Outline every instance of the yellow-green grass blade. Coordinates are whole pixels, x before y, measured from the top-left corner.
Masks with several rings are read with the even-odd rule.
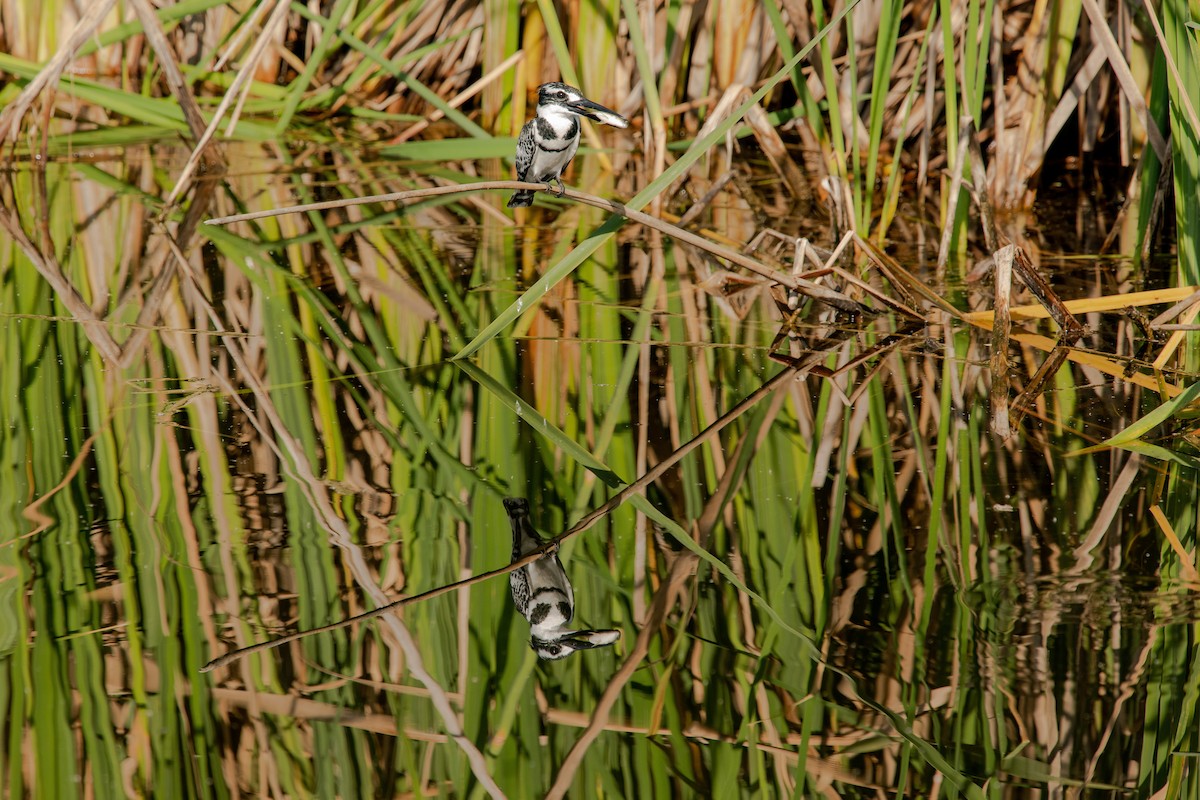
[[[121,148],[129,148],[137,146],[161,144],[166,139],[178,139],[180,132],[177,128],[167,128],[151,125],[124,124],[117,126],[75,132],[52,134],[46,138],[47,155],[54,157],[69,156],[83,149]],[[23,139],[13,146],[15,152],[27,157],[32,152],[29,140]],[[40,140],[33,149],[40,150]]]
[[[549,440],[571,458],[595,474],[603,483],[611,488],[621,488],[626,483],[604,463],[595,458],[591,453],[552,424],[527,401],[522,400],[513,390],[503,385],[470,361],[456,361],[456,365],[475,382],[494,396],[505,407],[522,419],[533,429]]]
[[[448,162],[495,158],[514,159],[517,142],[517,137],[495,137],[486,140],[459,138],[452,138],[423,141],[411,141],[379,148],[379,152],[386,157],[421,162]]]
[[[840,88],[838,84],[838,72],[834,65],[834,54],[825,35],[817,37],[822,79],[824,80],[825,100],[828,107],[829,133],[829,142],[833,149],[834,156],[833,161],[829,166],[831,176],[845,179],[847,165],[846,136],[842,126]],[[823,34],[840,23],[840,18],[835,18],[826,25],[824,4],[818,3],[812,6],[812,18],[815,25],[820,26]],[[842,13],[847,13],[854,4],[850,4]]]
[[[893,168],[887,178],[876,234],[877,244],[882,248],[886,239],[886,235],[892,221],[895,217],[900,200],[901,179],[904,173],[903,169]],[[905,96],[903,112],[900,117],[899,134],[894,148],[898,153],[903,144],[903,131],[908,130],[911,113],[921,89],[921,80],[912,80]],[[936,15],[931,15],[918,51],[913,71],[915,75],[923,75],[925,68],[925,60],[928,56],[928,47],[932,34],[932,28],[936,20]],[[869,168],[868,175],[874,175],[874,170]]]
[[[270,108],[277,109],[280,102],[284,101],[289,95],[288,87],[252,79],[244,84],[248,99],[243,109],[256,109],[256,103],[270,104]],[[192,82],[201,82],[225,89],[231,88],[237,78],[237,73],[224,71],[213,71],[203,66],[184,64],[180,64],[179,67],[185,78]],[[201,108],[207,105],[215,107],[221,103],[223,98],[200,95],[196,99]]]
[[[1146,237],[1153,235],[1154,226],[1152,216],[1160,202],[1158,186],[1164,165],[1152,147],[1145,147],[1141,156],[1139,176],[1137,240],[1135,252],[1138,257],[1148,255]],[[1170,124],[1171,93],[1168,88],[1168,79],[1165,53],[1157,49],[1152,60],[1148,92],[1147,108],[1150,121],[1162,131],[1167,129]]]
[[[776,44],[784,60],[789,61],[795,54],[792,37],[788,30],[780,7],[779,0],[766,0],[763,4],[764,9],[771,24]],[[807,92],[807,85],[802,72],[797,66],[789,76],[795,92],[805,101],[806,110],[810,110],[808,104],[811,100],[811,93]],[[819,114],[811,116],[810,122],[820,123]],[[820,140],[821,135],[814,126],[814,131]]]
[[[1081,455],[1094,452],[1116,446],[1124,446],[1140,440],[1153,429],[1181,412],[1200,396],[1200,380],[1173,398],[1164,403],[1115,435],[1096,445],[1069,453],[1068,455]]]
[[[1172,462],[1189,469],[1200,469],[1200,458],[1189,454],[1176,451],[1161,446],[1140,441],[1132,441],[1117,444],[1113,446],[1165,462]],[[1095,509],[1096,503],[1094,498],[1090,506]]]
[[[883,124],[889,91],[887,91],[892,73],[902,16],[903,3],[896,0],[889,0],[879,6],[881,17],[878,24],[875,46],[871,93],[868,104],[868,146],[865,171],[862,176],[862,204],[857,210],[858,230],[864,232],[870,231],[870,222],[874,215],[873,197],[878,171],[880,151],[883,144]],[[899,164],[893,166],[893,171],[899,171]],[[916,86],[920,82],[912,81],[912,87]]]

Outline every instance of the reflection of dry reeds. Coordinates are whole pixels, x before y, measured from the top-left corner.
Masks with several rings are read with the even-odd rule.
[[[1026,741],[1025,760],[997,757],[995,770],[1038,782],[1083,775],[1119,784],[1114,751],[1128,746],[1100,730],[1067,751],[1050,719],[1079,703],[1047,667],[1046,637],[1008,650],[990,633],[965,629],[945,593],[1000,592],[972,612],[986,629],[1056,630],[1074,625],[1072,608],[1049,607],[1032,568],[1002,590],[987,582],[1022,562],[1008,548],[1057,564],[1073,545],[1055,518],[1091,520],[1065,577],[1072,597],[1110,563],[1104,542],[1159,540],[1158,523],[1133,521],[1125,510],[1147,496],[1138,461],[1115,461],[1110,504],[1079,491],[1110,457],[1093,455],[1053,463],[1077,489],[1065,494],[1044,477],[1046,457],[1083,443],[1057,411],[1067,392],[1096,407],[1119,398],[1095,387],[1055,385],[1030,411],[1062,431],[1026,429],[1041,451],[986,438],[987,395],[982,341],[943,321],[937,345],[894,335],[887,314],[866,324],[797,306],[788,355],[820,367],[798,382],[786,371],[757,396],[779,324],[765,294],[727,317],[687,270],[694,258],[725,253],[707,238],[688,245],[660,218],[638,305],[579,299],[557,335],[569,338],[574,361],[550,365],[560,344],[544,340],[508,366],[488,354],[516,350],[513,339],[495,336],[466,370],[443,362],[509,300],[504,277],[520,271],[516,248],[497,247],[473,290],[460,276],[473,234],[445,230],[465,212],[441,205],[416,210],[437,229],[377,224],[397,219],[388,203],[373,203],[218,228],[206,225],[228,269],[203,269],[179,226],[154,227],[122,280],[151,290],[164,329],[138,322],[144,345],[122,374],[182,389],[177,399],[158,387],[147,405],[117,401],[94,444],[105,504],[121,505],[109,483],[128,483],[127,496],[155,497],[130,464],[108,461],[113,442],[142,447],[126,431],[144,428],[163,454],[174,512],[145,509],[178,551],[179,575],[200,609],[169,623],[192,642],[175,662],[158,660],[158,687],[187,679],[224,738],[209,764],[249,790],[257,783],[255,762],[306,785],[311,767],[271,753],[278,736],[296,753],[369,734],[438,753],[411,783],[426,787],[448,779],[460,751],[480,753],[472,767],[508,791],[503,755],[511,747],[544,747],[554,771],[542,788],[566,793],[650,731],[662,746],[655,758],[717,784],[762,758],[760,779],[784,792],[831,780],[842,786],[897,786],[906,747],[912,791],[974,773],[971,759],[938,761],[943,732],[971,725],[977,739]],[[507,563],[507,544],[490,536],[492,497],[530,487],[571,500],[588,533],[562,543],[588,621],[637,619],[623,659],[576,657],[577,673],[538,673],[503,614],[504,587],[482,582],[487,569]],[[411,645],[393,628],[307,637],[286,655],[241,662],[208,694],[194,673],[214,652],[283,631],[346,625],[385,595],[431,593],[439,596],[372,614],[405,625]],[[881,258],[879,271],[861,275],[831,267],[800,273],[855,302],[904,312],[931,303],[908,270]],[[634,515],[595,502],[594,485],[631,472],[640,440],[648,477],[632,487],[657,492],[662,502],[636,501],[660,529],[627,551],[614,546]],[[150,596],[151,576],[109,555],[119,582],[106,596],[179,615],[168,597]],[[110,635],[112,681],[144,661],[133,638],[160,635],[152,613]],[[246,196],[276,206],[307,178],[297,175],[232,178]],[[58,269],[84,298],[102,270],[80,268],[77,252]],[[576,377],[544,404],[526,380],[539,372]],[[1128,724],[1136,710],[1127,687],[1105,712],[1105,729]],[[588,326],[604,318],[628,318],[627,337],[591,342]],[[685,552],[669,542],[662,506],[692,523]],[[733,251],[732,268],[747,260],[792,284],[765,246],[752,257]],[[534,681],[551,695],[540,725],[525,722]],[[59,520],[64,493],[54,481],[38,514]],[[1190,314],[1192,291],[1145,297]],[[617,423],[625,397],[637,405],[627,418],[663,436],[648,437]],[[566,709],[585,709],[586,736],[564,730]],[[524,430],[544,444],[527,453],[502,436]],[[1146,673],[1110,669],[1113,684],[1142,686]],[[727,768],[710,749],[728,744],[744,752]],[[1065,303],[1075,315],[1096,315],[1101,299]],[[98,318],[116,344],[126,341],[126,325]],[[593,409],[587,393],[606,389],[619,401]],[[484,212],[472,211],[501,237],[513,230]],[[1186,552],[1179,518],[1167,503],[1162,511]],[[793,631],[813,631],[820,655],[800,645]],[[1026,333],[1015,331],[1017,355],[1032,361]],[[1027,308],[1012,307],[1013,325],[1031,325]],[[996,511],[1015,491],[1023,497],[1010,511]],[[1095,679],[1071,673],[1066,680],[1091,688]],[[1067,511],[1102,505],[1094,519]],[[364,174],[347,158],[337,174]],[[594,386],[602,361],[614,377]],[[545,499],[546,529],[560,523]],[[976,312],[967,321],[990,328],[990,317]],[[713,743],[694,753],[689,735]],[[784,234],[788,254],[806,250]],[[1148,641],[1129,640],[1144,660]],[[32,541],[56,536],[53,522]]]
[[[1186,398],[1195,288],[1132,293],[1139,275],[1104,261],[1056,292],[1088,327],[1054,373],[1044,368],[1044,388],[1019,399],[1029,409],[1014,437],[987,436],[988,394],[1024,384],[1056,343],[1014,296],[1009,383],[991,377],[990,311],[961,312],[959,298],[882,250],[903,195],[939,200],[932,185],[944,173],[945,206],[1023,205],[1064,120],[1081,118],[1085,150],[1118,124],[1125,153],[1142,110],[1105,112],[1149,81],[1121,70],[1142,17],[1119,29],[1116,51],[1093,22],[1068,31],[1070,19],[1013,4],[991,6],[992,21],[957,12],[942,30],[941,6],[859,9],[827,36],[825,8],[800,3],[625,4],[608,23],[591,3],[489,5],[471,1],[357,8],[323,21],[313,9],[259,3],[242,14],[225,5],[196,14],[186,28],[174,6],[155,11],[167,42],[116,26],[99,3],[63,51],[77,79],[66,92],[21,30],[0,19],[0,67],[30,87],[1,119],[15,155],[42,153],[44,172],[8,171],[0,222],[16,247],[0,249],[3,501],[37,526],[0,544],[4,584],[27,633],[5,637],[13,793],[68,794],[72,758],[100,794],[199,794],[221,782],[243,794],[381,796],[469,785],[488,791],[621,794],[630,785],[666,793],[1020,793],[1030,784],[1107,783],[1150,796],[1168,786],[1171,753],[1195,751],[1195,647],[1177,620],[1195,612],[1171,581],[1193,576],[1196,485],[1187,450],[1167,450],[1175,430],[1137,433],[1107,452],[1084,449],[1139,418],[1144,389]],[[537,495],[543,529],[588,532],[561,542],[580,599],[580,618],[638,632],[625,649],[540,669],[512,624],[502,581],[484,581],[509,560],[497,500],[504,492]],[[605,158],[582,153],[571,181],[589,188],[515,220],[465,182],[501,176],[531,88],[575,73],[587,93],[642,120],[640,140],[588,134]],[[129,142],[127,122],[189,138],[192,182],[128,161],[57,164],[53,156]],[[808,272],[799,229],[825,223],[788,219],[802,182],[831,174],[844,260]],[[434,162],[420,172],[365,158],[358,147],[264,149],[231,142],[267,141],[305,124],[314,134],[377,142],[384,157]],[[223,213],[338,197],[337,206],[231,228],[198,225],[210,206]],[[206,658],[286,631],[326,630],[197,680]],[[181,77],[142,92],[105,81],[117,44],[146,61],[121,65],[132,87],[178,52]],[[1145,111],[1186,161],[1185,101]],[[759,280],[824,301],[788,307],[786,336]],[[786,183],[755,169],[735,139],[753,132]],[[1151,97],[1173,97],[1195,65],[1178,57]],[[522,301],[550,269],[557,306]],[[1029,240],[1017,244],[1045,272],[1069,273]],[[674,142],[729,128],[703,149],[673,151]],[[942,250],[949,269],[965,231],[947,230]],[[767,220],[773,257],[746,246]],[[1176,304],[1156,317],[1118,314],[1127,306]],[[676,226],[668,209],[675,196],[696,202]],[[377,196],[399,192],[418,203],[400,211]],[[1164,155],[1150,126],[1144,167]],[[989,308],[992,298],[973,284],[964,301]],[[595,231],[613,213],[639,224]],[[813,56],[778,74],[813,41]],[[901,320],[933,321],[915,336]]]

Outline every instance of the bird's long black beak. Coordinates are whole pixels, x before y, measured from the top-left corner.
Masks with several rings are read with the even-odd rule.
[[[593,649],[610,645],[616,642],[620,637],[620,630],[579,630],[571,633],[566,639],[564,643],[576,650],[585,649]]]
[[[570,108],[579,114],[600,123],[609,125],[619,128],[627,128],[630,124],[628,120],[611,110],[590,100],[584,98],[567,104]]]
[[[580,630],[565,632],[560,636],[548,640],[540,639],[534,636],[529,644],[541,659],[549,661],[562,660],[578,650],[594,649],[614,644],[621,636],[620,630]]]

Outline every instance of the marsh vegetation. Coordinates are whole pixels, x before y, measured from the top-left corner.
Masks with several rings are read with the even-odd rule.
[[[8,791],[15,796],[524,797],[1194,797],[1200,795],[1196,403],[1200,298],[1200,64],[1189,6],[1177,3],[804,3],[797,0],[237,3],[98,0],[85,6],[16,2],[0,6],[0,419],[1,715]],[[509,596],[511,538],[502,498],[524,497],[574,583],[575,625],[622,638],[557,662],[540,662]],[[531,209],[507,209],[516,139],[541,82],[560,79],[634,122],[630,131],[586,126],[562,196],[538,191]],[[284,210],[220,225],[213,218]]]

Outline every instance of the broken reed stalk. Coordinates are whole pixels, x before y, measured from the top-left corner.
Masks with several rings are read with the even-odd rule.
[[[199,670],[206,673],[252,654],[264,651],[317,634],[341,629],[359,622],[381,617],[405,606],[446,594],[489,579],[513,572],[556,551],[562,542],[588,529],[604,516],[644,489],[702,444],[713,437],[796,374],[796,369],[790,368],[780,372],[661,462],[560,535],[551,539],[527,556],[502,567],[433,589],[324,626],[298,632],[232,651],[210,661]]]
[[[993,320],[990,364],[992,373],[990,390],[991,426],[994,434],[1006,440],[1011,434],[1008,405],[1008,379],[1010,364],[1007,351],[1011,326],[1011,298],[1012,268],[1015,255],[1016,245],[1010,244],[994,253],[994,316]]]
[[[1023,249],[1019,247],[1014,252],[1013,268],[1017,277],[1030,291],[1047,312],[1062,332],[1066,344],[1071,345],[1083,335],[1084,327],[1066,306],[1049,284],[1036,269]]]
[[[1072,346],[1083,336],[1085,329],[1035,268],[1021,247],[1017,247],[1013,252],[1012,264],[1015,274],[1045,308],[1060,330],[1057,345],[1043,362],[1011,405],[1010,416],[1010,426],[1018,426],[1032,404],[1043,393],[1053,377],[1068,358]]]

